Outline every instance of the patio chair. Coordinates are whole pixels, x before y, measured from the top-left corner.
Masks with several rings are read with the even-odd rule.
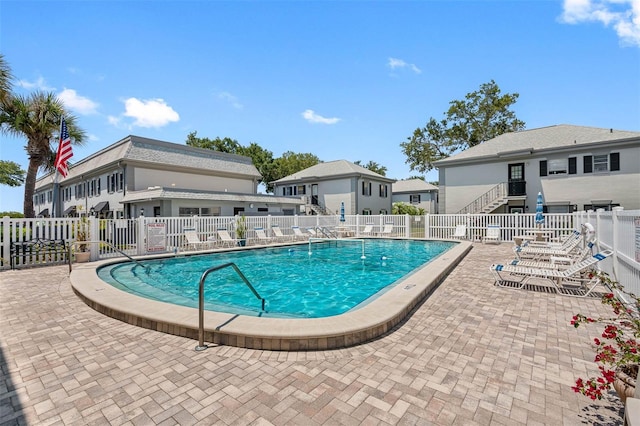
[[[207,241],[202,241],[199,237],[195,229],[196,228],[185,228],[183,231],[185,237],[187,241],[187,248],[190,248],[194,250],[199,250],[204,249],[211,248],[211,242]]]
[[[487,227],[486,233],[484,237],[483,236],[482,241],[483,245],[486,241],[491,241],[497,243],[501,243],[501,229],[500,225],[494,224],[488,224]]]
[[[373,224],[366,224],[362,231],[360,231],[360,235],[372,235],[373,231]]]
[[[293,234],[294,239],[307,239],[309,238],[309,234],[307,234],[303,233],[301,229],[297,226],[292,226]]]
[[[254,230],[256,234],[256,238],[258,242],[269,244],[272,242],[272,238],[268,236],[267,235],[265,230],[261,227],[255,227]]]
[[[289,238],[289,236],[283,234],[282,230],[281,229],[278,225],[272,225],[271,229],[273,234],[276,241],[280,241],[282,242],[287,241],[285,240]]]
[[[467,226],[463,224],[461,225],[457,225],[455,229],[454,233],[451,238],[460,239],[466,239]]]
[[[308,233],[310,237],[319,237],[318,233],[315,228],[309,227],[311,228],[306,228],[306,232]]]
[[[537,260],[547,258],[554,256],[570,256],[579,250],[579,246],[583,240],[583,236],[581,234],[576,237],[572,237],[568,239],[567,243],[557,248],[551,248],[547,246],[516,246],[512,249],[518,259],[526,259]]]
[[[539,268],[562,269],[566,269],[572,266],[577,262],[583,261],[593,253],[593,248],[595,245],[595,241],[588,243],[586,247],[567,256],[552,256],[538,260],[515,259],[510,262],[510,265],[516,266]]]
[[[393,227],[395,226],[391,223],[389,223],[384,225],[383,230],[378,233],[378,236],[391,236],[393,232]]]
[[[217,232],[219,240],[221,247],[226,247],[224,246],[232,247],[236,245],[236,240],[234,240],[226,229],[218,229]]]
[[[540,280],[550,282],[561,294],[582,297],[587,297],[599,283],[598,277],[593,276],[589,277],[588,270],[599,262],[612,254],[613,250],[605,250],[578,262],[566,269],[562,270],[541,268],[526,267],[515,265],[508,265],[494,264],[489,267],[495,278],[495,283],[497,286],[521,289],[532,280]],[[581,290],[583,293],[571,293],[566,291],[569,290]],[[512,283],[520,284],[514,288]]]

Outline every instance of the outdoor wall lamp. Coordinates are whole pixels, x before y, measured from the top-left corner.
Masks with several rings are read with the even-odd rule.
[[[140,211],[140,216],[143,217],[144,217],[144,208],[141,208]]]
[[[93,216],[91,217],[95,216],[95,209],[96,208],[92,207],[90,209],[90,216]]]

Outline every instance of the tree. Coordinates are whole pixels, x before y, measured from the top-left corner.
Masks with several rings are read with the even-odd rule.
[[[51,92],[47,93],[38,91],[28,96],[11,96],[0,112],[0,130],[4,133],[11,134],[18,137],[25,137],[27,141],[26,149],[29,160],[25,181],[24,203],[23,207],[25,217],[34,217],[33,200],[36,179],[39,169],[49,167],[57,149],[51,145],[53,135],[59,131],[60,119],[64,115],[72,143],[82,146],[85,136],[85,132],[77,126],[75,116],[68,114],[62,102]]]
[[[371,171],[379,174],[383,176],[387,176],[386,175],[387,168],[373,161],[369,161],[366,165],[362,165],[360,160],[356,160],[358,161],[354,161],[354,164],[359,165]]]
[[[247,156],[251,158],[254,165],[262,176],[259,182],[264,184],[267,192],[272,193],[273,187],[272,182],[286,176],[319,163],[320,161],[318,157],[309,153],[296,153],[289,151],[285,152],[281,157],[274,159],[272,152],[263,148],[259,145],[252,142],[248,146],[244,146],[234,139],[226,137],[222,139],[218,137],[214,139],[204,138],[197,137],[197,132],[190,132],[187,137],[186,144],[191,146],[240,155]]]
[[[321,161],[316,155],[309,153],[295,153],[291,151],[288,151],[283,153],[281,157],[275,159],[274,163],[273,176],[272,180],[276,180],[292,174],[320,163]]]
[[[186,144],[190,146],[228,153],[246,156],[250,157],[254,165],[262,176],[259,182],[264,183],[267,187],[267,191],[270,191],[268,182],[272,181],[273,161],[273,153],[261,147],[257,144],[252,142],[246,147],[241,145],[237,140],[226,137],[222,139],[218,137],[214,139],[204,138],[198,138],[195,131],[188,134]]]
[[[186,144],[190,146],[228,153],[238,154],[241,147],[240,143],[233,139],[225,137],[223,140],[218,137],[212,140],[208,138],[198,138],[196,130],[188,134]]]
[[[21,168],[19,164],[12,161],[0,160],[0,184],[14,187],[19,186],[23,184],[25,179],[25,171]]]
[[[413,205],[408,204],[401,202],[397,202],[392,204],[392,214],[397,215],[402,215],[406,214],[411,215],[424,215],[425,211],[423,208],[419,208]]]
[[[517,118],[514,112],[508,108],[517,101],[519,94],[515,93],[501,95],[500,89],[492,79],[489,83],[482,84],[479,90],[467,94],[464,100],[456,100],[452,101],[444,119],[439,121],[431,117],[424,128],[419,128],[414,131],[412,136],[400,145],[407,158],[406,162],[412,169],[424,174],[433,168],[433,162],[446,158],[454,153],[477,145],[504,133],[517,131],[525,129],[525,123]]]
[[[10,66],[6,61],[3,54],[0,54],[0,105],[5,106],[11,97],[12,83],[13,78]]]

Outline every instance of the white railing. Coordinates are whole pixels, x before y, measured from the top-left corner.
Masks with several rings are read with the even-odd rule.
[[[256,240],[254,227],[262,227],[269,233],[271,227],[277,225],[285,235],[293,235],[292,227],[309,228],[347,228],[354,237],[360,237],[365,225],[373,225],[372,234],[379,234],[387,224],[393,224],[392,237],[409,237],[443,239],[451,238],[457,225],[466,224],[468,240],[481,241],[489,224],[496,224],[501,227],[501,241],[511,241],[514,237],[535,228],[535,214],[428,214],[424,216],[392,215],[365,216],[361,215],[346,215],[341,223],[339,215],[327,216],[246,216],[247,236],[248,240]],[[602,262],[601,268],[635,294],[640,294],[640,211],[619,211],[578,212],[570,214],[545,214],[545,230],[551,231],[556,238],[578,228],[587,221],[595,226],[598,249],[614,249],[614,255]],[[140,255],[148,253],[146,242],[146,231],[148,223],[165,223],[166,252],[182,251],[185,247],[184,228],[195,228],[200,240],[215,238],[218,229],[226,229],[234,236],[237,217],[168,217],[124,219],[99,219],[88,217],[91,240],[108,242],[116,248],[129,255]],[[5,217],[1,219],[0,244],[0,269],[10,269],[11,243],[42,239],[60,239],[70,242],[75,240],[74,231],[80,218],[30,219],[13,219]],[[106,244],[91,244],[91,260],[122,256]],[[31,259],[27,256],[20,256],[15,266],[32,266],[36,264],[47,264],[46,259]]]
[[[469,213],[473,214],[480,213],[487,206],[499,199],[507,196],[508,186],[507,182],[503,182],[498,184],[486,192],[463,208],[457,213],[461,214],[465,214]]]

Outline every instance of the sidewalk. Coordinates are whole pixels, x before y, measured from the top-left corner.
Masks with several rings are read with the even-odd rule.
[[[596,327],[573,328],[569,323],[574,313],[607,313],[597,298],[578,299],[546,293],[494,287],[488,265],[511,258],[511,245],[476,245],[464,260],[402,326],[374,342],[350,348],[321,352],[270,352],[227,347],[214,347],[195,353],[196,341],[131,326],[95,312],[79,300],[70,289],[67,266],[0,272],[0,283],[0,425],[72,424],[77,425],[217,424],[294,425],[338,424],[533,425],[622,424],[622,406],[614,392],[602,401],[592,401],[570,390],[577,377],[597,374],[590,343],[600,330]]]

